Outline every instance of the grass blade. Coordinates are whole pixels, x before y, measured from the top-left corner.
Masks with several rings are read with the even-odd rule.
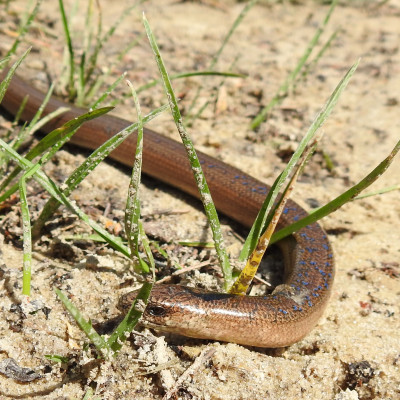
[[[218,259],[224,275],[226,289],[230,286],[232,278],[232,273],[227,253],[225,248],[218,217],[214,203],[212,201],[211,195],[202,170],[201,165],[189,136],[184,126],[175,95],[163,61],[154,37],[148,22],[143,13],[143,20],[148,38],[157,62],[163,81],[166,94],[169,102],[173,117],[182,141],[186,149],[194,176],[212,232]]]
[[[32,250],[31,225],[28,205],[26,191],[26,180],[25,175],[19,181],[20,196],[21,206],[21,212],[23,235],[23,280],[22,295],[30,296],[31,278]]]
[[[315,57],[309,64],[305,66],[303,73],[302,71],[302,76],[304,77],[308,75],[312,69],[314,69],[317,64],[322,57],[325,53],[332,43],[336,38],[340,30],[341,29],[337,29],[328,39],[326,42],[319,51]]]
[[[259,0],[250,0],[245,6],[235,20],[232,25],[228,32],[224,38],[222,43],[220,47],[210,62],[209,69],[212,70],[217,63],[223,51],[231,38],[233,34],[240,24],[245,17],[251,9]],[[199,87],[194,97],[192,102],[188,108],[188,114],[185,118],[185,123],[189,124],[193,124],[195,118],[197,118],[201,115],[203,110],[207,107],[208,103],[202,106],[198,112],[194,116],[192,111],[195,107],[198,99],[201,93],[201,88]]]
[[[4,97],[6,91],[16,70],[29,53],[31,49],[32,48],[28,48],[22,55],[12,66],[9,70],[6,76],[2,81],[0,84],[0,103],[1,103]],[[10,58],[7,58],[3,59],[2,65],[6,63],[9,59]]]
[[[91,322],[86,320],[78,309],[67,297],[62,291],[56,288],[55,291],[57,295],[76,322],[80,328],[94,345],[99,352],[103,357],[108,358],[112,353],[110,348],[107,342],[103,338],[103,337],[96,332],[91,323]]]
[[[235,31],[238,27],[242,21],[251,9],[258,1],[259,0],[252,0],[247,3],[238,16],[235,20],[224,39],[219,49],[215,55],[214,56],[210,64],[210,68],[213,68],[217,63],[221,54]]]
[[[143,224],[140,220],[138,221],[139,229],[140,239],[146,255],[150,263],[152,273],[153,277],[153,281],[154,283],[156,279],[155,274],[155,262],[150,246],[150,242],[145,232],[143,225]]]
[[[335,211],[347,202],[351,201],[363,190],[369,186],[384,173],[391,163],[393,159],[400,149],[400,140],[395,146],[387,158],[380,163],[375,169],[357,184],[327,204],[313,211],[306,217],[289,226],[282,229],[279,232],[275,233],[271,239],[271,243],[274,243],[278,241],[303,227],[319,220]]]
[[[76,97],[77,92],[75,86],[74,79],[75,73],[74,52],[73,48],[69,29],[68,22],[65,12],[63,0],[59,0],[59,6],[65,35],[65,39],[66,39],[69,57],[69,78],[68,85],[69,99],[72,100]]]
[[[8,56],[0,60],[0,70],[1,70],[8,65],[9,61],[12,59],[10,58],[12,57]],[[4,92],[3,95],[4,97]]]
[[[42,0],[38,0],[33,10],[28,16],[26,19],[26,22],[21,25],[18,31],[18,35],[13,44],[11,48],[7,53],[6,56],[9,56],[14,55],[20,43],[27,32],[32,23],[36,16],[39,10]]]
[[[393,186],[392,186],[380,189],[373,192],[367,193],[360,195],[356,196],[353,200],[358,200],[374,196],[379,195],[393,191],[398,190],[400,190],[400,185],[395,185]]]
[[[140,242],[139,238],[140,234],[139,222],[140,216],[140,206],[139,191],[141,178],[143,145],[143,121],[139,101],[135,90],[132,84],[128,81],[134,101],[138,119],[137,142],[136,149],[130,182],[128,190],[125,212],[125,230],[128,242],[131,252],[131,256],[135,255],[138,258],[140,266],[144,272],[148,272],[149,268],[139,254]]]
[[[294,82],[303,67],[306,63],[312,51],[318,42],[319,39],[329,21],[330,18],[337,4],[338,0],[333,0],[326,16],[321,26],[317,30],[295,68],[289,75],[283,83],[278,90],[276,94],[272,99],[261,111],[253,120],[250,126],[253,130],[255,129],[265,120],[271,109],[281,102],[283,98],[287,95],[289,88]]]
[[[116,79],[107,89],[96,101],[91,104],[89,108],[94,109],[96,109],[101,103],[105,101],[105,100],[112,92],[119,83],[126,77],[126,73],[124,72],[121,76]],[[88,96],[86,96],[86,99],[88,99]]]
[[[114,331],[108,340],[107,343],[110,348],[114,354],[118,352],[122,346],[123,342],[125,341],[136,325],[140,318],[144,310],[150,296],[153,285],[154,284],[146,282],[144,283],[130,309],[123,320]]]
[[[96,38],[96,43],[89,59],[86,67],[85,78],[85,82],[88,82],[90,80],[97,63],[98,54],[114,33],[118,26],[122,23],[125,18],[129,16],[133,9],[137,7],[137,4],[135,4],[125,9],[114,23],[108,30],[103,37],[101,37],[102,25],[101,20],[101,16],[99,17],[97,33]],[[99,13],[101,12],[99,8]]]

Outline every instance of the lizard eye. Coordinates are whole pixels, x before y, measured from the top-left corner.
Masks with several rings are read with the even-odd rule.
[[[146,312],[150,315],[157,317],[160,317],[165,315],[166,313],[166,309],[160,306],[151,306],[147,308]]]

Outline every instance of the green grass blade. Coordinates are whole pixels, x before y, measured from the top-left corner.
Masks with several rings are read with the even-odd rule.
[[[91,109],[96,109],[101,103],[105,101],[105,100],[112,92],[119,83],[126,77],[126,73],[125,72],[113,82],[101,96],[92,104],[90,106]],[[88,99],[87,95],[86,98],[87,99]]]
[[[75,104],[80,107],[84,106],[83,102],[85,93],[85,84],[84,69],[85,63],[86,57],[85,59],[86,54],[84,52],[81,57],[81,60],[79,64],[78,73],[77,85],[76,92]]]
[[[217,63],[224,49],[228,43],[231,38],[233,34],[249,11],[259,0],[252,0],[247,3],[233,23],[227,34],[224,38],[222,43],[220,47],[210,62],[209,69],[213,69]],[[192,102],[188,108],[188,114],[185,119],[185,122],[192,124],[195,118],[198,118],[207,105],[203,105],[202,110],[194,115],[193,116],[192,111],[196,105],[201,93],[201,88],[198,88]]]
[[[279,194],[281,188],[286,178],[289,174],[291,170],[287,167],[286,176],[282,175],[286,172],[284,170],[274,182],[271,187],[256,218],[248,235],[239,256],[239,260],[243,261],[247,260],[256,247],[258,240],[262,233],[264,227],[266,223],[268,215],[273,207],[275,200]]]
[[[26,56],[30,51],[30,47],[13,65],[9,70],[4,79],[0,83],[0,104],[3,99],[7,89],[16,70]],[[4,173],[7,168],[8,158],[4,154],[0,154],[0,174]],[[10,57],[6,57],[0,61],[0,70],[7,66],[10,60]],[[7,133],[4,136],[5,140],[9,139],[13,129],[9,129]],[[1,186],[0,184],[0,191],[5,190],[1,188],[4,187],[4,180]],[[18,112],[22,112],[21,107],[25,105],[22,104],[18,111]],[[26,95],[23,102],[26,104],[27,99]],[[8,183],[5,184],[8,185]]]
[[[377,190],[373,192],[371,192],[356,196],[353,200],[359,200],[370,197],[374,196],[379,195],[393,191],[400,190],[400,185],[395,185],[388,187]]]
[[[31,49],[32,48],[28,48],[16,62],[12,65],[7,74],[0,84],[0,103],[1,103],[4,97],[6,91],[16,70],[29,53]],[[8,60],[7,58],[3,60],[3,64],[7,62]]]
[[[26,182],[41,168],[42,164],[42,159],[37,163],[32,165],[32,167],[26,170],[22,176],[19,181],[20,196],[21,202],[21,208],[23,231],[23,289],[22,293],[27,296],[31,295],[30,294],[31,271],[32,251],[32,243],[31,226],[28,203],[27,200],[26,186]]]
[[[33,10],[28,16],[25,23],[24,21],[19,28],[18,33],[18,35],[9,51],[7,52],[6,56],[10,56],[14,54],[23,38],[26,34],[28,30],[36,16],[39,10],[42,0],[38,0]]]
[[[29,125],[29,127],[27,127],[27,131],[28,129],[30,135],[32,135],[38,131],[40,131],[42,127],[44,127],[48,122],[66,112],[71,108],[65,107],[61,107],[56,110],[46,115],[33,125],[31,122]]]
[[[82,70],[84,70],[84,75],[82,79],[83,84],[85,85],[89,84],[95,70],[99,53],[107,43],[123,20],[128,17],[135,8],[147,0],[142,0],[126,8],[104,35],[103,37],[101,36],[102,28],[102,20],[101,15],[99,17],[95,42],[95,46],[88,45],[86,49],[85,55],[91,54],[90,55],[85,62],[86,64]],[[92,84],[88,87],[86,91],[82,91],[82,96],[79,104],[87,103],[90,98],[96,93],[101,84],[104,79],[97,77]],[[91,44],[91,40],[89,39],[87,44]],[[101,14],[101,9],[99,7],[99,14]],[[93,50],[90,51],[92,46]]]
[[[135,90],[130,82],[128,81],[134,101],[136,109],[138,121],[137,140],[136,150],[134,160],[127,198],[125,212],[125,230],[131,252],[131,256],[135,255],[139,260],[141,267],[143,264],[139,252],[140,242],[139,237],[140,231],[139,227],[140,211],[140,206],[139,191],[141,178],[143,145],[143,121],[139,101]],[[146,264],[146,272],[148,272],[148,268]]]
[[[86,29],[84,30],[83,49],[84,49],[83,54],[88,54],[90,50],[92,44],[93,34],[93,18],[94,10],[93,12],[95,2],[92,0],[87,1],[87,9],[85,17],[85,25]],[[97,25],[98,29],[98,32],[101,32],[101,12],[100,5],[97,1],[96,5],[98,8],[98,19],[99,21]]]
[[[69,109],[64,108],[60,108],[40,120],[35,126],[31,128],[31,132],[35,130],[38,130],[50,120],[63,113]],[[17,166],[12,172],[8,174],[8,175],[0,185],[0,191],[1,193],[18,174],[22,170]],[[6,192],[0,196],[0,202],[5,200],[17,190],[18,184],[16,184],[9,188]],[[20,129],[25,131],[26,124]],[[13,144],[14,142],[13,140],[10,145],[14,148]],[[0,154],[0,160],[2,155]]]
[[[326,103],[313,122],[308,131],[301,141],[298,147],[291,158],[285,169],[277,179],[267,197],[263,205],[262,210],[258,215],[254,224],[247,238],[240,255],[240,260],[246,260],[255,248],[265,226],[267,216],[273,205],[285,180],[291,172],[306,147],[311,140],[313,140],[319,128],[320,128],[332,111],[342,93],[355,71],[360,61],[357,61],[348,71],[337,86]]]
[[[230,286],[232,278],[232,273],[220,228],[219,220],[214,203],[212,201],[211,195],[202,170],[201,165],[189,136],[184,126],[173,89],[160,53],[154,37],[146,17],[143,14],[143,20],[148,38],[157,62],[163,81],[166,94],[169,102],[173,117],[182,141],[186,149],[194,176],[206,214],[210,224],[216,249],[218,259],[224,275],[226,289]]]
[[[316,46],[324,30],[327,25],[334,10],[339,0],[333,0],[326,16],[321,26],[317,30],[315,34],[306,48],[305,52],[301,58],[293,71],[289,76],[288,85],[290,85],[295,81],[297,77],[309,58],[313,50]],[[287,88],[284,90],[286,91],[289,89]]]
[[[30,295],[31,279],[32,252],[31,226],[29,210],[27,199],[26,190],[26,181],[24,175],[19,182],[20,195],[21,207],[22,227],[23,233],[23,281],[22,294],[28,296]]]
[[[314,69],[317,64],[331,45],[332,43],[336,38],[340,30],[341,29],[337,29],[329,38],[311,62],[305,67],[303,72],[302,73],[303,77],[308,75],[312,69]]]
[[[215,248],[214,243],[212,242],[191,241],[180,241],[178,243],[180,246],[187,247],[209,248]]]
[[[98,396],[94,396],[94,391],[93,389],[89,387],[86,391],[84,397],[83,396],[82,400],[102,400],[102,398]]]
[[[92,110],[86,113],[67,122],[61,127],[54,130],[44,137],[28,154],[30,160],[47,150],[50,149],[49,155],[51,156],[62,147],[65,143],[77,130],[84,123],[89,121],[100,117],[108,113],[113,110],[113,107],[105,107],[94,110]]]
[[[154,241],[149,241],[145,233],[142,222],[139,219],[139,227],[142,244],[147,257],[150,263],[151,269],[153,273],[153,281],[155,281],[154,271],[155,269],[155,262],[151,250],[151,245],[167,260],[174,264],[177,269],[182,268],[174,260],[170,259],[167,253]],[[100,235],[96,234],[91,234],[89,235],[71,235],[63,236],[63,240],[85,240],[103,243],[107,243]],[[125,243],[124,239],[120,237],[116,237],[115,240],[118,240],[121,245]],[[146,264],[147,269],[143,268],[141,269],[148,273],[149,269]],[[214,249],[214,245],[212,242],[209,247]],[[185,243],[177,242],[180,244],[185,245]],[[196,247],[202,247],[201,245]]]
[[[65,35],[65,39],[66,39],[69,57],[69,79],[68,83],[69,99],[72,100],[76,97],[75,78],[74,80],[75,72],[75,63],[74,58],[75,58],[69,29],[68,22],[65,12],[63,0],[59,0],[59,6]]]
[[[91,400],[94,394],[94,393],[93,389],[89,387],[89,389],[87,389],[82,400]]]
[[[156,279],[155,274],[155,263],[153,255],[150,246],[150,242],[145,232],[143,225],[143,224],[139,219],[138,223],[139,227],[140,239],[145,252],[148,260],[149,260],[152,273],[153,277],[153,281],[154,283]],[[142,270],[146,272],[144,268],[142,266]],[[140,261],[143,258],[139,258]],[[147,271],[148,269],[147,265],[146,263]]]
[[[395,146],[389,156],[384,160],[369,174],[357,184],[324,206],[312,211],[308,216],[285,228],[274,234],[271,239],[271,243],[274,243],[278,241],[303,227],[315,222],[335,211],[347,202],[351,201],[363,190],[369,186],[384,173],[391,163],[393,159],[400,149],[400,140]]]
[[[79,105],[84,99],[84,90],[85,86],[90,78],[91,74],[96,66],[98,51],[100,50],[98,42],[100,41],[101,34],[102,30],[102,13],[100,3],[96,2],[98,14],[97,27],[97,31],[95,35],[96,41],[96,45],[94,46],[92,45],[93,35],[94,30],[92,21],[93,19],[93,1],[89,1],[86,16],[85,26],[86,26],[85,32],[84,49],[81,59],[80,67],[81,83],[81,93]],[[91,53],[96,55],[93,57],[89,57],[86,63],[87,55],[91,54]],[[91,70],[91,73],[86,71]]]
[[[21,103],[17,112],[15,115],[13,122],[13,124],[17,124],[19,120],[20,121],[22,113],[24,110],[29,99],[29,95],[26,95],[21,102]],[[26,123],[26,121],[24,124],[24,128]]]
[[[207,100],[201,105],[196,113],[189,115],[185,118],[185,122],[187,126],[191,126],[195,120],[199,118],[203,113],[206,108],[211,104],[214,104],[218,96],[219,91],[223,86],[227,77],[226,77],[220,81],[219,85],[215,87],[215,88]],[[229,69],[230,71],[236,63],[237,61],[237,57],[231,64],[231,65]]]
[[[62,291],[56,288],[55,291],[57,295],[76,322],[80,328],[94,345],[101,355],[105,358],[109,358],[112,353],[111,349],[108,344],[103,338],[103,337],[96,332],[91,323],[91,322],[86,320],[78,309],[67,297]]]
[[[131,307],[127,314],[123,320],[118,326],[109,338],[107,343],[110,348],[114,354],[118,352],[122,346],[123,342],[126,340],[130,333],[136,325],[140,318],[148,301],[153,285],[152,283],[148,283],[144,283]]]
[[[90,241],[102,243],[106,243],[106,241],[100,235],[93,233],[95,234],[80,234],[68,235],[62,236],[62,239],[66,240],[70,240],[72,241],[77,240],[81,241],[85,240]],[[121,244],[125,243],[122,237],[116,237]]]
[[[8,65],[9,61],[11,60],[11,56],[7,56],[0,60],[0,70],[1,70]]]
[[[276,94],[272,99],[261,111],[253,120],[250,126],[253,130],[255,129],[265,120],[271,109],[281,102],[283,98],[287,95],[289,88],[294,82],[310,56],[312,51],[318,43],[320,37],[329,21],[332,14],[337,4],[338,0],[333,0],[326,16],[321,26],[317,30],[315,34],[311,40],[302,56],[294,69],[279,88]]]
[[[251,9],[258,1],[259,0],[252,0],[247,3],[238,16],[235,20],[224,39],[220,47],[217,52],[214,56],[210,64],[210,68],[213,68],[217,63],[224,49],[228,43],[232,36],[235,31],[248,13]]]

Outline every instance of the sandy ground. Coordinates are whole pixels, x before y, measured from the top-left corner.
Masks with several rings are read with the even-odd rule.
[[[116,305],[119,297],[129,290],[136,277],[126,260],[105,247],[78,240],[72,242],[66,237],[91,232],[65,210],[55,215],[35,249],[31,299],[39,310],[33,313],[21,303],[21,224],[18,202],[0,210],[0,363],[9,358],[42,376],[25,384],[0,374],[0,398],[81,399],[90,386],[100,399],[162,399],[170,388],[177,390],[171,398],[190,399],[364,399],[400,399],[400,265],[400,205],[398,191],[352,203],[322,221],[334,248],[337,272],[333,295],[322,320],[304,340],[282,351],[268,351],[227,344],[144,335],[125,345],[117,359],[110,362],[98,362],[83,350],[85,338],[55,296],[54,287],[60,287],[92,320],[105,321],[117,315]],[[227,71],[236,59],[233,70],[247,75],[247,79],[228,79],[219,88],[220,78],[192,78],[174,82],[183,110],[187,110],[198,88],[202,88],[198,108],[218,89],[218,98],[193,125],[191,133],[197,147],[269,183],[283,167],[286,158],[347,69],[361,56],[360,66],[333,114],[324,126],[325,135],[320,150],[309,164],[295,191],[294,199],[307,208],[327,202],[354,184],[386,157],[399,138],[400,42],[400,2],[390,0],[380,7],[373,1],[344,3],[337,8],[323,38],[340,28],[337,38],[318,64],[255,133],[248,128],[251,118],[270,100],[295,64],[327,12],[327,7],[311,2],[256,5],[245,19],[227,46],[216,68]],[[145,10],[159,42],[170,73],[206,69],[243,4],[231,1],[181,2],[162,0],[143,3],[119,28],[101,58],[99,67],[106,69],[129,41],[139,38],[139,43],[112,70],[110,81],[124,71],[137,87],[158,76],[140,20],[141,11]],[[174,261],[188,265],[210,258],[209,250],[194,252],[176,245],[176,241],[184,239],[202,240],[207,236],[205,220],[197,203],[176,191],[146,178],[142,188],[143,210],[149,233],[173,241],[163,246]],[[33,28],[20,48],[21,54],[29,42],[33,47],[32,53],[21,68],[21,73],[37,87],[46,88],[48,75],[53,79],[61,74],[64,47],[62,29],[56,2],[45,1]],[[72,196],[93,218],[117,232],[122,222],[128,175],[125,171],[104,162]],[[14,1],[8,8],[0,7],[1,54],[8,49],[25,6],[25,1]],[[45,171],[56,180],[63,180],[84,158],[76,148],[58,154]],[[103,26],[111,26],[127,4],[123,1],[103,1]],[[223,218],[223,229],[233,257],[238,252],[242,230]],[[183,283],[203,283],[214,289],[218,282],[209,269],[185,275]],[[158,86],[141,94],[142,107],[147,111],[166,101]],[[378,189],[399,183],[400,161],[398,157],[389,170],[372,188]],[[32,183],[31,212],[35,219],[46,198],[45,193]],[[170,116],[164,115],[151,126],[167,135],[176,136]],[[133,120],[132,105],[127,101],[115,110],[117,114]],[[205,361],[198,360],[193,370],[180,378],[205,348],[215,350]],[[78,39],[83,25],[83,11],[76,14],[74,33]],[[62,355],[70,360],[61,365],[45,359],[46,354]],[[333,171],[328,170],[322,156],[322,151],[329,155],[335,165]],[[125,89],[123,84],[115,96],[119,98]]]

